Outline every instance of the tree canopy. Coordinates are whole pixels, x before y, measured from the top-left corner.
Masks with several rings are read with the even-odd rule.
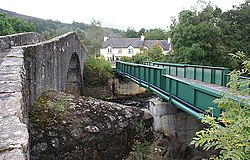
[[[220,16],[220,20],[217,25],[221,28],[222,32],[222,38],[224,46],[225,46],[226,52],[231,53],[229,52],[234,53],[238,51],[243,51],[249,58],[250,54],[250,0],[246,0],[245,3],[241,4],[238,6],[233,6],[235,7],[227,12],[225,12]]]
[[[160,28],[148,29],[148,30],[144,28],[141,28],[138,32],[133,28],[129,27],[124,33],[124,37],[129,38],[140,38],[142,34],[145,36],[145,39],[152,40],[167,40],[169,36],[168,33],[169,32],[165,30]]]
[[[184,63],[204,65],[212,65],[214,66],[223,65],[225,57],[224,52],[224,47],[222,41],[222,35],[221,30],[216,24],[217,16],[215,13],[219,10],[218,8],[214,9],[210,6],[208,6],[200,12],[195,11],[185,10],[179,13],[179,17],[178,21],[174,22],[171,27],[171,34],[173,45],[175,57],[174,56],[174,61],[180,63]]]
[[[171,27],[170,33],[170,37],[172,38],[174,58],[174,63],[185,63],[202,65],[223,66],[234,68],[240,67],[236,60],[228,56],[229,53],[234,53],[238,51],[243,51],[248,57],[250,54],[250,38],[249,40],[250,32],[250,6],[249,8],[250,1],[246,0],[245,3],[238,6],[234,6],[234,8],[228,11],[224,12],[218,7],[214,7],[209,3],[204,6],[201,11],[196,10],[184,10],[180,12],[178,18],[173,20]]]
[[[6,35],[11,34],[24,32],[28,32],[35,31],[35,27],[31,24],[26,21],[23,21],[17,18],[7,18],[5,13],[1,13],[0,11],[0,35]]]

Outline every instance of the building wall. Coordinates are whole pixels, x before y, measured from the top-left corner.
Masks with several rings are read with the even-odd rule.
[[[108,48],[103,49],[104,48],[100,49],[100,54],[102,57],[103,55],[105,59],[110,61],[111,60],[119,60],[120,58],[124,56],[128,57],[132,57],[132,56],[137,54],[140,53],[140,48],[133,48],[133,53],[127,53],[129,52],[128,49],[129,48],[112,48],[112,52],[110,53],[108,53],[108,49],[110,47],[106,47]],[[121,51],[121,52],[118,51],[122,50]],[[117,59],[118,57],[119,59]]]

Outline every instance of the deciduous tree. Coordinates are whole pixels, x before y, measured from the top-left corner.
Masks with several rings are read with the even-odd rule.
[[[1,13],[0,11],[0,35],[4,35],[16,33],[27,32],[34,31],[35,29],[33,25],[25,21],[23,21],[17,18],[7,18],[5,13]]]
[[[215,9],[209,5],[200,12],[197,11],[185,10],[179,13],[178,20],[175,20],[171,27],[171,34],[174,51],[174,58],[175,62],[180,63],[184,63],[204,65],[208,65],[217,66],[226,65],[225,57],[224,52],[224,48],[222,44],[222,38],[221,29],[216,25],[217,19],[219,15],[216,15],[215,12],[218,12],[218,8]]]

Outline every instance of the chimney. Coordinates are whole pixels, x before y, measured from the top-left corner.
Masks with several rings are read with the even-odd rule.
[[[171,38],[168,38],[168,42],[170,45],[171,41]]]
[[[143,33],[142,32],[141,39],[139,40],[144,41],[145,37]]]
[[[108,40],[110,38],[108,37],[104,37],[104,42]]]

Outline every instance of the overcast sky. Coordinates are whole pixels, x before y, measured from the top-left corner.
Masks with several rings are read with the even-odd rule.
[[[72,23],[74,21],[81,22],[89,24],[92,19],[99,20],[102,22],[102,26],[115,27],[119,27],[125,29],[129,27],[135,28],[137,30],[144,28],[148,29],[153,28],[159,28],[159,27],[164,29],[171,24],[170,16],[177,16],[180,11],[184,9],[190,9],[191,7],[196,5],[197,0],[128,0],[38,0],[0,0],[0,8],[18,13],[41,18],[45,19],[49,19],[58,20],[62,22],[68,23]],[[214,5],[216,5],[224,10],[232,9],[232,5],[237,5],[244,2],[244,0],[211,0]]]

